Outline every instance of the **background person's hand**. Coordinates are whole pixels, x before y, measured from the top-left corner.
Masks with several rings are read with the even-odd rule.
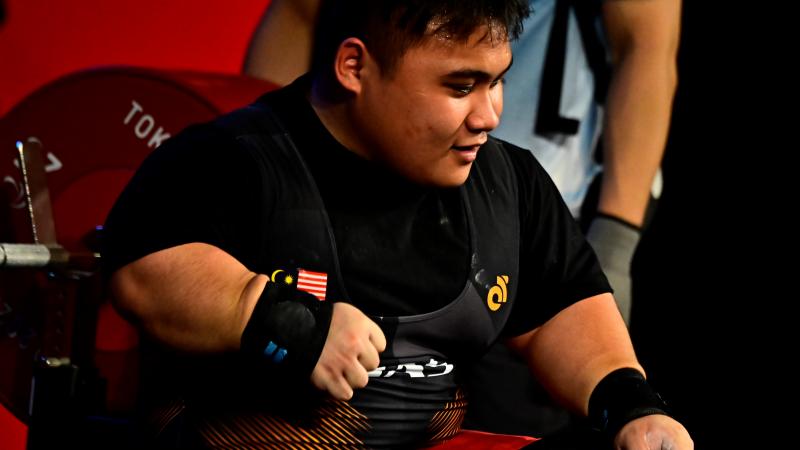
[[[615,300],[625,322],[629,327],[632,302],[631,297],[631,263],[640,238],[640,233],[632,228],[610,219],[603,217],[595,217],[592,222],[586,234],[587,239],[593,248],[613,290]]]
[[[354,388],[364,388],[368,381],[368,372],[379,366],[379,353],[386,348],[386,339],[380,327],[359,310],[350,304],[338,302],[334,304],[330,328],[320,357],[311,375],[311,381],[318,389],[326,391],[333,397],[340,400],[348,400],[352,397]]]

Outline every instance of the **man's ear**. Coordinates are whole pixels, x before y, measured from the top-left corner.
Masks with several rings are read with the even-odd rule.
[[[343,40],[337,51],[334,63],[334,70],[335,76],[340,85],[346,90],[357,94],[361,92],[365,68],[370,64],[370,56],[365,44],[360,39],[353,37]]]

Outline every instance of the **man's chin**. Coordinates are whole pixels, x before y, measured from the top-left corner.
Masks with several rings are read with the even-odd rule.
[[[436,187],[443,188],[454,188],[463,185],[466,181],[469,175],[472,165],[471,163],[440,174],[431,174],[430,180],[426,184]]]
[[[461,163],[457,164],[441,164],[431,170],[431,166],[412,168],[405,168],[395,167],[396,173],[413,183],[422,186],[426,186],[440,188],[451,188],[458,187],[464,184],[469,176],[472,165],[472,163]]]

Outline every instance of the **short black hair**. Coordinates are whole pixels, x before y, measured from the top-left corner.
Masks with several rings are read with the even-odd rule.
[[[412,46],[418,44],[432,34],[445,36],[449,39],[466,41],[477,28],[485,25],[489,27],[490,39],[500,35],[504,38],[516,39],[522,31],[522,22],[530,13],[528,0],[322,0],[315,39],[311,71],[316,74],[326,73],[330,68],[337,50],[342,41],[350,37],[355,37],[363,40],[384,74],[390,74],[403,54]]]

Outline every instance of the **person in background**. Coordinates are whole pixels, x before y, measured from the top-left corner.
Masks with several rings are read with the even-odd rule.
[[[613,288],[615,299],[627,325],[631,321],[631,262],[646,222],[652,215],[661,187],[659,167],[665,147],[677,79],[676,61],[680,30],[681,0],[615,0],[597,1],[531,0],[529,4],[533,12],[525,21],[521,37],[512,44],[514,64],[504,77],[505,97],[504,116],[494,135],[532,151],[554,181],[573,215],[579,220]],[[553,403],[530,376],[525,363],[501,344],[494,346],[473,372],[473,394],[467,424],[475,428],[504,433],[550,435],[566,429],[573,422],[566,411]],[[320,0],[272,0],[251,40],[243,68],[244,73],[281,84],[288,83],[308,69],[313,52],[314,30],[319,18]]]

